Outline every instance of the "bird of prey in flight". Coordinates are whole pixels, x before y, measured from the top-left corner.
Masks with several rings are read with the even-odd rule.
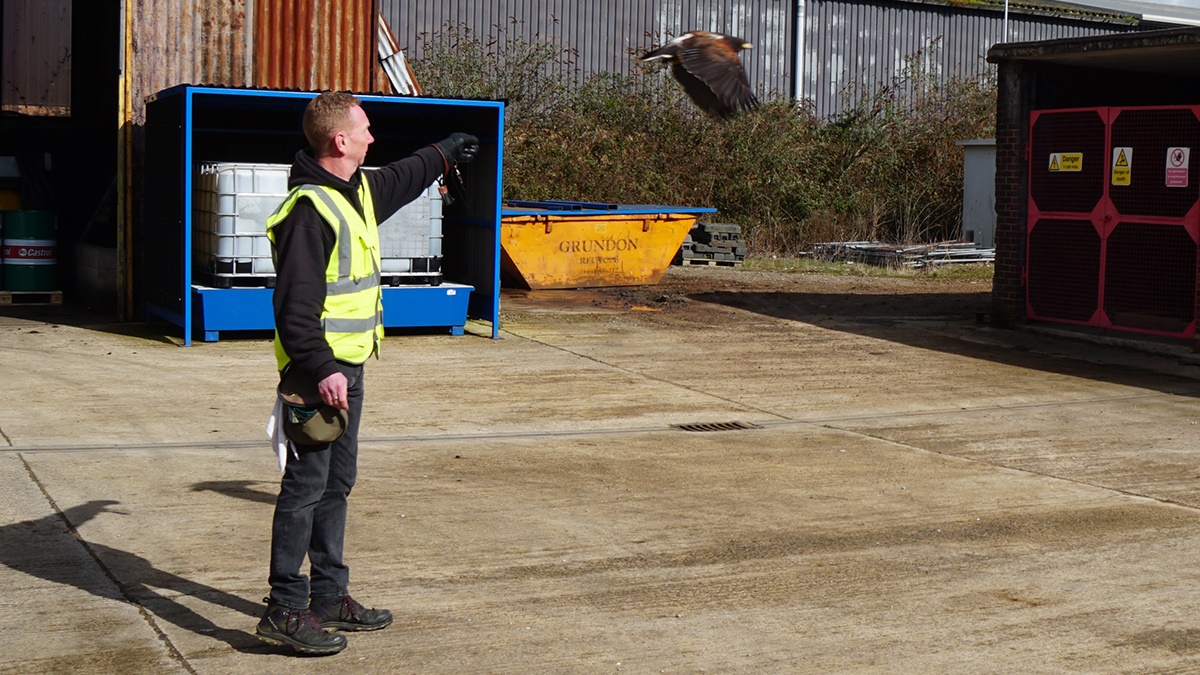
[[[672,74],[695,104],[702,110],[715,117],[726,118],[739,112],[755,108],[759,103],[751,88],[738,54],[740,50],[752,48],[751,44],[739,38],[712,32],[690,31],[672,40],[664,46],[651,50],[639,58],[644,62],[660,60],[670,62]]]

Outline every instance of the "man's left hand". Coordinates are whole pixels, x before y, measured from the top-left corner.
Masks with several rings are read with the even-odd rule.
[[[478,138],[467,133],[456,132],[435,144],[440,150],[450,165],[470,163],[476,156],[480,149],[480,143]]]

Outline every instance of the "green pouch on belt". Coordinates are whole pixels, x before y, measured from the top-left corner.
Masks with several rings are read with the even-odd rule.
[[[347,412],[324,404],[317,389],[316,382],[297,369],[288,367],[282,373],[278,391],[284,409],[283,430],[287,438],[297,445],[319,445],[329,443],[340,437],[346,429],[348,422]]]

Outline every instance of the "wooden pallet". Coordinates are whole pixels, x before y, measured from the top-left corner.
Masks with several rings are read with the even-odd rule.
[[[22,291],[0,291],[0,306],[17,305],[61,305],[63,301],[61,291],[28,292]]]
[[[684,266],[722,266],[731,267],[743,265],[744,260],[716,260],[704,258],[682,258],[676,262]]]

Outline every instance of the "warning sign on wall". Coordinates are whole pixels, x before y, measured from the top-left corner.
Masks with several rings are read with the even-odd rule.
[[[1184,147],[1167,147],[1165,183],[1167,187],[1188,187],[1188,173],[1190,157],[1190,148]]]
[[[1113,147],[1112,162],[1111,184],[1115,186],[1127,186],[1131,185],[1131,171],[1133,147]]]
[[[1082,171],[1083,153],[1050,153],[1048,170],[1052,172],[1078,172]]]

